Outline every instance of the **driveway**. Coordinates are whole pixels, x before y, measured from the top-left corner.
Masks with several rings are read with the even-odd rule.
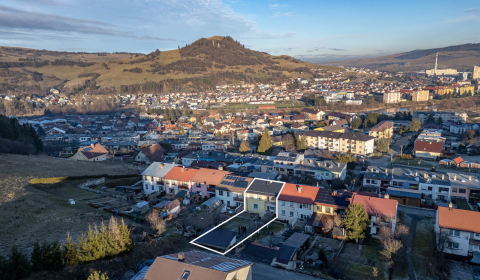
[[[285,279],[292,280],[321,280],[321,278],[314,277],[285,270],[281,269],[274,268],[274,267],[259,263],[255,263],[252,270],[252,279],[271,280]]]
[[[399,203],[398,208],[398,210],[405,212],[405,214],[406,214],[412,217],[413,216],[415,216],[419,218],[422,217],[435,217],[436,211],[432,209],[421,208],[405,206],[406,205],[400,205]]]

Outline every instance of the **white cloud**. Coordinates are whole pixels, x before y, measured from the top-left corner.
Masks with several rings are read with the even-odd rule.
[[[278,4],[270,4],[267,6],[271,9],[275,9],[282,8],[290,7],[288,5],[284,5],[280,4],[276,3]]]
[[[472,9],[467,9],[462,12],[463,13],[452,15],[455,17],[447,19],[450,22],[459,22],[476,21],[480,21],[480,9],[478,8],[470,8]]]
[[[277,12],[273,14],[272,17],[272,18],[287,17],[291,17],[292,15],[292,13],[287,13]]]

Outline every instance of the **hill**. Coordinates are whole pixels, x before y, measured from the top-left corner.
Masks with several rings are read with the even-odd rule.
[[[55,86],[67,92],[78,92],[88,89],[95,89],[97,93],[130,92],[157,92],[203,90],[213,90],[217,84],[245,81],[249,83],[276,83],[293,78],[309,78],[313,76],[312,69],[336,70],[335,67],[318,65],[301,61],[288,56],[274,56],[246,48],[241,44],[230,37],[215,36],[208,38],[202,38],[178,50],[162,51],[157,50],[149,54],[117,53],[81,53],[45,51],[20,48],[0,47],[0,92],[9,90],[40,94],[45,93],[48,88]]]
[[[454,68],[460,71],[472,71],[474,65],[480,65],[480,43],[475,44],[467,44],[430,49],[420,50],[414,50],[409,52],[373,58],[342,61],[329,63],[331,65],[337,65],[356,67],[362,67],[384,71],[419,71],[429,69],[433,69],[435,65],[435,56],[437,52],[439,53],[438,60],[438,68]]]

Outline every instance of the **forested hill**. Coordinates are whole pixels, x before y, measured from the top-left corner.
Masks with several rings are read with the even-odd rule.
[[[58,52],[6,47],[0,47],[0,92],[10,92],[45,95],[48,89],[53,86],[66,93],[76,94],[80,92],[90,92],[94,94],[106,94],[144,91],[153,93],[174,91],[213,90],[217,84],[245,82],[250,83],[278,83],[291,78],[309,78],[313,76],[312,69],[319,68],[335,71],[336,67],[322,66],[301,61],[288,56],[274,56],[246,48],[240,43],[229,37],[215,36],[208,38],[203,38],[176,50],[164,51],[157,50],[147,55],[130,53],[82,53]]]

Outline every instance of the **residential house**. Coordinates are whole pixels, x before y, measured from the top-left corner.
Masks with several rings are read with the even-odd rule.
[[[392,232],[396,230],[395,229],[397,218],[397,211],[398,203],[396,200],[390,199],[386,194],[384,198],[377,197],[360,195],[354,192],[350,203],[360,204],[364,206],[366,211],[370,218],[370,234],[377,239],[380,232],[380,228],[384,226],[390,228]]]
[[[247,201],[246,210],[248,212],[255,213],[262,217],[268,213],[272,216],[276,213],[276,200],[282,189],[284,184],[283,182],[274,181],[259,179],[255,178],[250,184],[246,193],[246,203]]]
[[[346,169],[347,164],[334,162],[333,160],[323,160],[305,159],[300,162],[300,165],[296,165],[294,173],[300,176],[310,176],[314,177],[319,180],[331,180],[336,179],[345,180],[347,168]]]
[[[147,164],[150,164],[156,161],[163,161],[165,154],[166,156],[166,151],[158,144],[156,144],[151,146],[142,148],[139,153],[135,156],[135,161],[138,162],[143,162]]]
[[[476,200],[480,200],[480,185],[478,177],[461,173],[447,172],[451,186],[451,190],[450,195],[452,198],[456,197],[460,198],[464,198],[469,201]]]
[[[475,251],[478,255],[480,252],[480,212],[467,210],[455,209],[450,203],[449,207],[438,207],[435,219],[435,232],[437,236],[437,245],[440,237],[447,243],[443,244],[444,248],[444,252],[448,254],[464,257],[472,256]]]
[[[178,165],[174,164],[159,162],[154,162],[144,171],[141,173],[142,177],[144,193],[147,195],[154,192],[159,192],[167,190],[166,185],[166,180],[164,179],[165,175]]]
[[[298,185],[286,183],[283,188],[281,193],[278,198],[278,219],[288,222],[290,226],[294,226],[298,220],[308,221],[312,215],[314,211],[314,204],[317,193],[320,188],[304,185]]]
[[[95,144],[91,144],[91,145],[79,148],[75,154],[68,158],[69,159],[80,161],[105,161],[107,158],[108,154],[108,150],[105,149],[101,144],[97,143]]]
[[[325,224],[328,220],[333,219],[335,215],[344,215],[347,208],[350,202],[350,193],[345,192],[341,193],[325,188],[319,188],[314,203],[314,210],[313,214],[308,223],[307,231],[314,232],[323,233],[325,229]]]
[[[311,108],[305,108],[300,112],[304,114],[305,120],[312,121],[317,121],[324,120],[325,116],[325,112],[322,111],[317,109]]]
[[[295,167],[304,159],[304,155],[302,154],[291,153],[285,152],[280,152],[275,158],[273,162],[274,163],[274,167],[273,171],[277,172],[280,174],[290,176],[294,175]]]
[[[382,121],[370,129],[369,134],[369,136],[371,136],[377,139],[384,138],[391,138],[393,135],[393,129],[394,123],[390,121]]]
[[[414,146],[415,157],[420,159],[431,160],[437,160],[437,158],[441,156],[443,148],[443,142],[436,142],[418,141],[419,140],[415,141],[415,148]]]
[[[151,280],[177,280],[181,279],[190,280],[242,280],[252,280],[252,267],[254,263],[248,261],[230,258],[218,254],[196,251],[166,255],[156,258],[152,265],[147,270],[144,277],[138,279]]]
[[[226,204],[230,209],[236,209],[244,204],[245,200],[244,194],[247,188],[254,179],[238,176],[231,174],[226,174],[221,180],[221,181],[215,188],[215,196],[221,199],[222,204]]]
[[[176,195],[180,190],[186,190],[191,191],[194,183],[192,181],[193,176],[198,172],[198,169],[187,168],[183,166],[174,166],[164,177],[166,192]]]
[[[202,198],[208,198],[215,195],[215,191],[216,193],[215,187],[221,183],[223,179],[226,175],[230,175],[230,172],[216,169],[210,169],[200,168],[195,174],[192,178],[193,185],[191,191],[195,192],[200,194]]]

